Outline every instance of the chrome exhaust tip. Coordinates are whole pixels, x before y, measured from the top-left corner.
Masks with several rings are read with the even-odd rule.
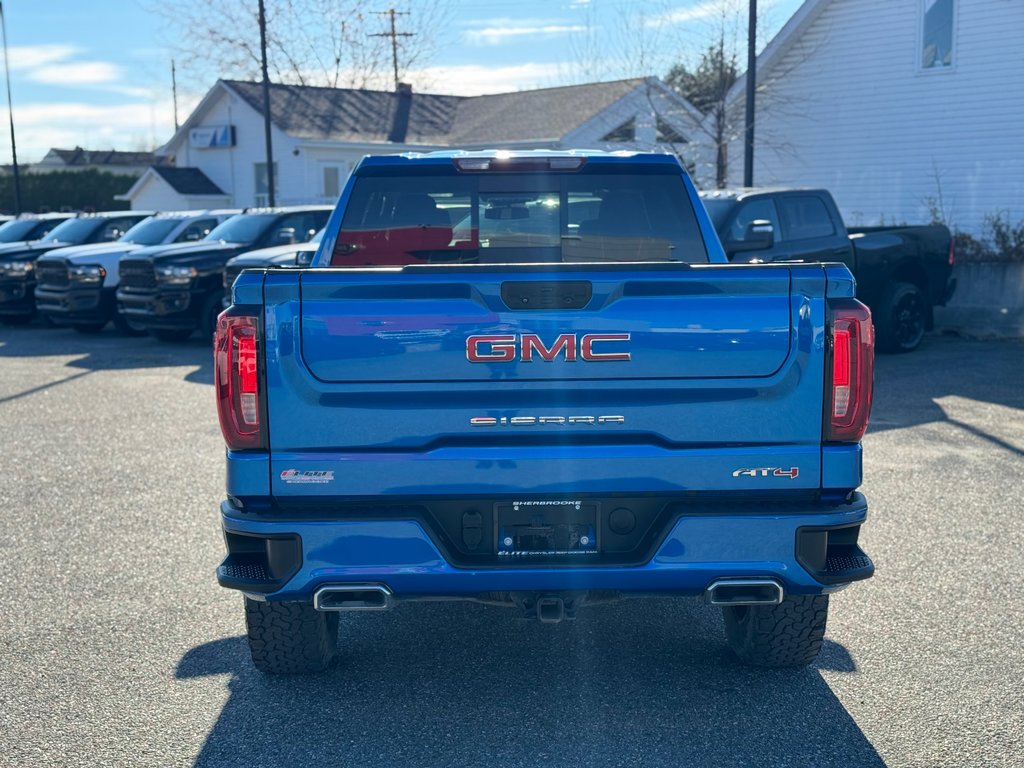
[[[393,594],[387,586],[380,584],[350,584],[346,585],[329,585],[321,587],[313,594],[313,605],[316,611],[371,611],[386,610],[392,607],[393,599]]]
[[[709,603],[713,605],[731,606],[754,605],[776,605],[782,602],[785,594],[782,585],[774,579],[718,579],[707,588],[705,595]]]

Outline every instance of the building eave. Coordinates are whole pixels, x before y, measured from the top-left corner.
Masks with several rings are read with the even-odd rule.
[[[782,28],[756,58],[756,71],[759,81],[765,72],[769,72],[785,55],[810,24],[814,22],[825,8],[833,0],[804,0],[803,4],[798,8]],[[746,87],[746,72],[742,72],[726,95],[726,104],[732,104],[745,95]]]

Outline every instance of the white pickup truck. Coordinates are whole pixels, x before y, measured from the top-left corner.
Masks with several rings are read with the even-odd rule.
[[[39,312],[58,324],[67,325],[82,333],[97,333],[112,320],[123,333],[140,334],[116,310],[116,291],[119,281],[118,263],[122,256],[147,246],[201,241],[218,225],[239,211],[235,210],[205,210],[158,213],[140,222],[114,242],[67,247],[54,250],[39,259],[36,265],[36,305]]]

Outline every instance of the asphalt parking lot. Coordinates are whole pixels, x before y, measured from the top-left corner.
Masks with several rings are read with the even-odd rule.
[[[861,541],[878,565],[877,577],[834,596],[825,649],[816,667],[794,672],[762,672],[741,668],[725,650],[719,612],[697,601],[636,600],[588,609],[575,621],[553,626],[522,622],[503,609],[465,604],[407,604],[393,612],[342,617],[342,664],[321,678],[267,678],[252,669],[242,635],[241,597],[217,587],[212,573],[222,554],[216,512],[223,485],[222,445],[213,401],[209,344],[198,340],[177,346],[105,333],[87,338],[59,328],[0,328],[0,402],[3,601],[0,627],[0,765],[677,766],[907,766],[1024,765],[1024,602],[1019,584],[1024,568],[1024,503],[1024,344],[929,337],[917,354],[879,358],[873,426],[865,441],[865,490],[874,512]]]

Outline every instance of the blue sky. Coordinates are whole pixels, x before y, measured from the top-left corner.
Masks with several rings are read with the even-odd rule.
[[[141,149],[163,144],[174,131],[169,72],[175,38],[165,21],[136,0],[8,0],[4,3],[19,161],[35,162],[51,147]],[[724,3],[746,8],[744,0],[470,0],[449,4],[450,18],[438,51],[406,76],[416,89],[448,93],[475,94],[647,74],[663,74],[674,60],[696,54],[707,39]],[[802,0],[760,0],[762,43],[798,9]],[[208,82],[185,83],[178,109],[183,119],[215,77],[211,72]],[[10,144],[5,125],[0,134],[0,163],[10,163]],[[3,103],[2,118],[6,124],[7,110]],[[415,13],[416,1],[406,3]]]

